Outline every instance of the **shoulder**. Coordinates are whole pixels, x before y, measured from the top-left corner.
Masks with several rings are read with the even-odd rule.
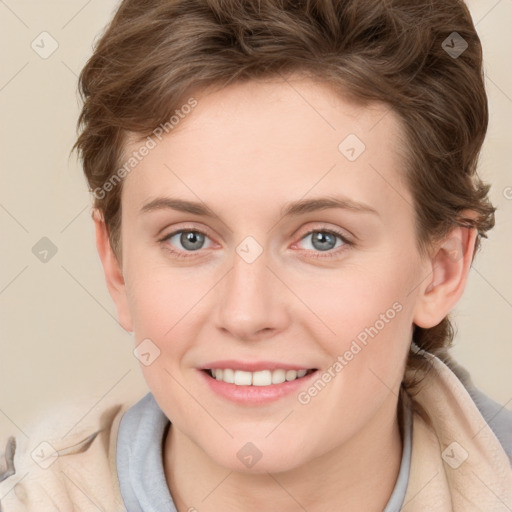
[[[486,422],[500,442],[512,464],[512,411],[508,410],[505,406],[498,403],[474,386],[466,386],[467,390]]]
[[[442,367],[450,373],[455,375],[468,394],[488,426],[500,443],[512,465],[512,411],[508,410],[505,405],[500,404],[479,389],[474,383],[468,370],[456,361],[450,358],[446,361],[442,361],[433,355],[432,360],[437,362],[438,367]]]
[[[36,427],[28,431],[28,435],[17,432],[1,432],[0,437],[0,512],[43,512],[47,510],[100,510],[124,511],[117,478],[115,459],[117,431],[123,414],[133,403],[132,399],[98,408],[68,434],[62,431],[62,418],[53,411],[51,415],[53,429]]]

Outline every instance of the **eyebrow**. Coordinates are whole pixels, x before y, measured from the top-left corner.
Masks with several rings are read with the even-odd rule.
[[[335,208],[343,209],[357,212],[373,214],[379,216],[379,213],[373,208],[366,204],[352,200],[348,198],[330,196],[332,197],[321,197],[290,202],[284,205],[281,210],[281,217],[297,216],[321,210]],[[169,197],[159,197],[142,206],[140,214],[165,209],[171,209],[187,213],[213,218],[218,217],[204,203],[191,201]]]

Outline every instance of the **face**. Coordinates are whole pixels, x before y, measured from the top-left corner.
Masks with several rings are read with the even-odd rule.
[[[297,78],[289,83],[278,80],[236,84],[219,91],[195,95],[197,104],[172,131],[156,144],[125,179],[122,195],[122,266],[126,301],[125,324],[148,354],[141,367],[152,394],[175,428],[221,466],[239,471],[283,471],[303,464],[348,443],[394,409],[410,342],[419,285],[425,276],[414,233],[413,200],[401,177],[402,163],[398,153],[400,126],[397,118],[385,105],[358,106],[321,84]],[[141,142],[130,141],[127,154],[140,148]],[[252,469],[249,459],[262,456]]]

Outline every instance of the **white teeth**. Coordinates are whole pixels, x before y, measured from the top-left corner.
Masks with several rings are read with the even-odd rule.
[[[286,380],[288,381],[295,380],[297,377],[297,371],[295,370],[287,370],[286,373]]]
[[[236,370],[234,374],[234,384],[239,385],[251,385],[252,383],[252,374],[253,373],[239,370]]]
[[[231,369],[224,369],[223,372],[223,378],[222,380],[227,383],[234,383],[234,371]]]
[[[272,384],[279,384],[285,382],[286,378],[285,379],[286,371],[282,369],[277,369],[279,370],[274,370],[272,373]]]
[[[287,381],[291,381],[305,376],[308,371],[304,369],[300,370],[287,370],[281,369],[250,372],[240,370],[226,369],[212,369],[211,373],[214,379],[241,386],[268,386],[272,384],[279,384]]]
[[[268,370],[264,370],[262,371],[253,372],[252,375],[252,385],[255,386],[267,386],[271,384],[272,382],[272,376],[270,371]]]

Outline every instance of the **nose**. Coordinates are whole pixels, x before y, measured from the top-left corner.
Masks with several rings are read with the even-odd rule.
[[[235,252],[233,260],[233,266],[218,287],[217,316],[217,327],[234,338],[241,341],[255,341],[272,337],[287,328],[290,318],[288,307],[290,298],[284,285],[275,275],[275,270],[268,267],[270,263],[266,250],[256,260],[249,263]]]

